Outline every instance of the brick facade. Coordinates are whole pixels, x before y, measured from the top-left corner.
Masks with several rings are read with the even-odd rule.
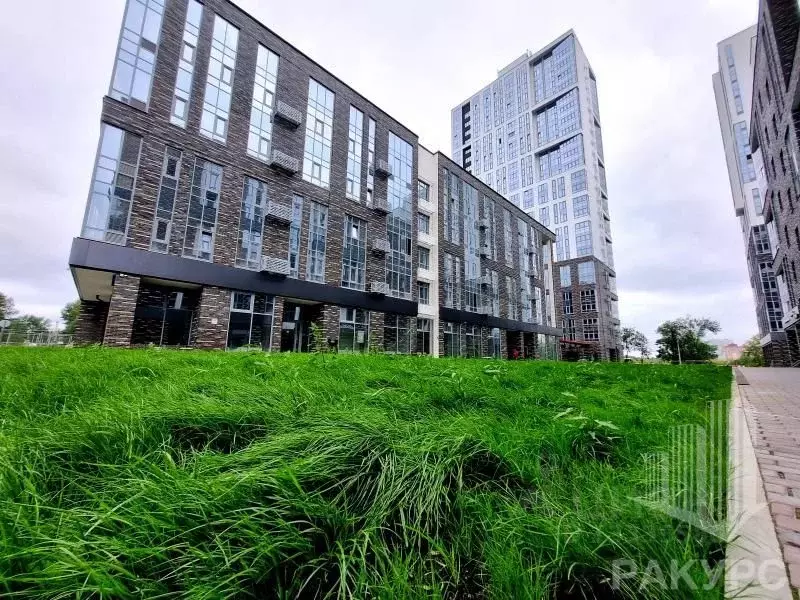
[[[774,251],[774,271],[786,284],[790,311],[784,311],[784,326],[787,332],[798,330],[798,322],[790,310],[797,307],[800,296],[800,282],[797,277],[800,266],[800,168],[800,147],[798,143],[800,128],[800,46],[800,9],[794,0],[760,0],[750,139],[753,152],[761,151],[767,183],[764,217],[777,236],[778,244]],[[787,354],[777,348],[766,350],[776,361]],[[792,356],[787,364],[800,364],[800,355],[796,359]]]
[[[81,300],[74,337],[74,343],[78,345],[95,344],[103,341],[108,313],[110,303],[97,301],[85,301]]]
[[[121,274],[115,277],[112,294],[107,316],[107,320],[103,340],[104,345],[119,347],[129,347],[131,342],[134,314],[139,291],[140,277]]]

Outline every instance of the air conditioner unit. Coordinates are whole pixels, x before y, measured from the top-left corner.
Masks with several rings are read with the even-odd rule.
[[[378,281],[374,281],[370,283],[369,294],[379,295],[383,296],[388,295],[389,291],[389,287],[386,282]]]
[[[292,207],[270,200],[267,204],[265,215],[266,219],[271,220],[286,225],[292,224]]]
[[[483,218],[478,221],[478,225],[480,229],[486,230],[490,228],[490,219],[488,218]]]
[[[384,198],[373,198],[372,204],[371,208],[379,212],[386,213],[390,212],[389,211],[388,201]]]
[[[296,174],[299,170],[299,160],[285,153],[273,148],[270,163],[271,166],[278,168],[289,174]]]
[[[391,248],[389,240],[385,238],[374,238],[372,244],[372,249],[374,253],[381,254],[385,254],[389,252]]]
[[[376,159],[374,169],[375,175],[382,177],[392,177],[392,170],[390,165],[387,160],[381,159]]]
[[[489,245],[484,244],[480,247],[480,251],[479,252],[481,257],[488,258],[491,256],[491,250]]]
[[[261,260],[261,265],[260,272],[286,276],[291,274],[289,259],[284,259],[266,256],[263,256]]]
[[[302,113],[297,109],[291,106],[284,101],[278,100],[275,109],[275,117],[282,121],[289,126],[294,128],[300,125],[302,121]]]

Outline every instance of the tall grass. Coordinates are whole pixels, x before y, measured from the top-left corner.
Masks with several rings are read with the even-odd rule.
[[[494,599],[595,598],[722,598],[721,585],[709,590],[649,585],[644,573],[611,589],[614,560],[657,561],[666,568],[672,560],[708,559],[719,549],[716,541],[632,500],[646,478],[643,455],[667,446],[670,426],[704,423],[706,403],[727,401],[731,371],[719,367],[440,360],[410,357],[181,352],[92,349],[0,349],[0,596],[11,598],[490,598]],[[704,583],[700,565],[690,575]]]

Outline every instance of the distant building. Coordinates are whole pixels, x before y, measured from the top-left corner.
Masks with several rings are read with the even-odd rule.
[[[719,71],[712,76],[736,217],[738,216],[743,237],[747,264],[754,301],[760,337],[770,340],[767,345],[772,344],[771,335],[784,336],[782,327],[783,311],[779,289],[773,265],[772,246],[763,214],[766,182],[761,150],[751,151],[750,142],[753,83],[756,58],[756,37],[757,29],[755,25],[724,40],[718,44]],[[719,356],[723,359],[724,347],[720,346]]]
[[[723,358],[728,361],[733,361],[737,360],[741,357],[742,353],[742,347],[734,343],[730,343],[723,347],[723,352],[720,356],[720,358]]]
[[[575,34],[570,30],[536,52],[527,52],[499,71],[496,79],[454,107],[451,112],[452,156],[457,163],[556,233],[554,280],[554,301],[557,325],[562,329],[564,352],[605,359],[619,360],[621,350],[617,287],[596,76]]]

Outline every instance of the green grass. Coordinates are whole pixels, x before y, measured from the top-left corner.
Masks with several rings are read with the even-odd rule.
[[[611,598],[722,598],[721,584],[710,591],[643,585],[642,574],[611,590],[613,560],[659,561],[667,577],[670,560],[719,559],[717,540],[630,499],[643,491],[646,476],[643,455],[668,448],[670,427],[705,423],[706,403],[730,398],[730,369],[712,366],[473,361],[408,357],[197,352],[144,350],[0,348],[0,596],[7,598],[460,598],[468,599]],[[706,582],[700,565],[690,571],[695,581]]]

